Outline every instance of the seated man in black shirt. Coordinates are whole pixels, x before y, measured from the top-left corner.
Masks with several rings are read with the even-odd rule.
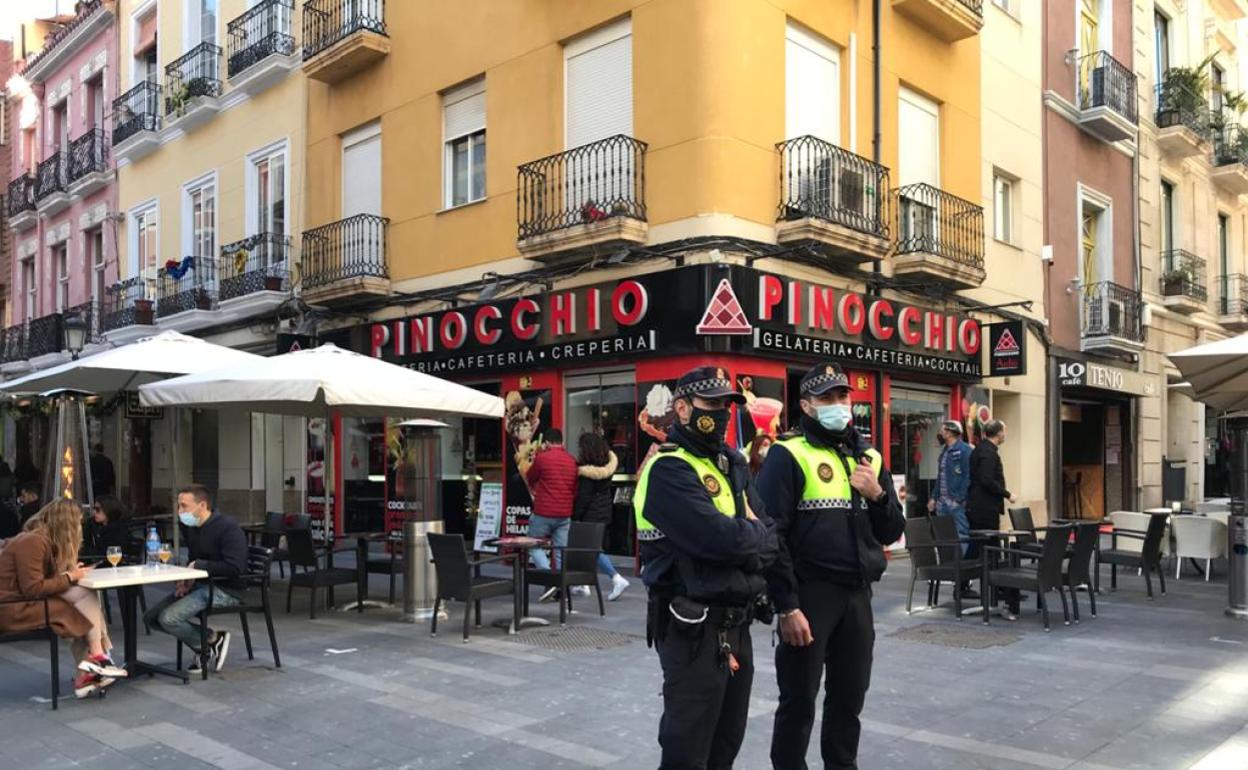
[[[213,512],[209,492],[203,485],[193,484],[181,489],[178,494],[178,514],[180,523],[188,528],[189,567],[204,570],[213,578],[237,578],[247,570],[248,547],[244,532],[232,517]],[[196,653],[196,661],[187,669],[193,673],[199,672],[203,653],[200,649],[201,631],[196,617],[209,603],[209,584],[205,581],[185,581],[177,583],[173,594],[149,609],[143,617],[148,627],[173,635]],[[228,631],[208,631],[207,663],[215,671],[222,670],[228,651],[230,636]],[[218,582],[212,592],[212,607],[237,606],[241,601]]]
[[[41,491],[39,482],[26,481],[20,487],[17,500],[19,505],[18,516],[22,525],[43,507],[40,502]]]

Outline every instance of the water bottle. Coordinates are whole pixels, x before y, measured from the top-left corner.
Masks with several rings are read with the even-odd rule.
[[[146,540],[146,563],[149,565],[159,565],[159,553],[161,542],[156,527],[149,527],[148,534]]]

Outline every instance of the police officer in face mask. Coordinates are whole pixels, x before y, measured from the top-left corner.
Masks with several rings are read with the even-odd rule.
[[[780,618],[781,643],[775,652],[779,693],[770,758],[778,770],[804,769],[821,677],[828,671],[822,723],[821,752],[825,768],[856,768],[861,712],[869,684],[874,638],[870,585],[881,577],[887,563],[881,546],[896,541],[904,531],[903,512],[881,457],[852,427],[850,390],[847,377],[837,364],[815,366],[801,379],[800,430],[781,439],[772,448],[757,479],[759,493],[776,524],[781,553],[767,573],[770,595]]]
[[[647,639],[656,646],[663,673],[664,712],[658,729],[663,768],[731,768],[746,731],[753,667],[749,625],[754,618],[756,601],[766,593],[764,571],[777,554],[774,527],[754,492],[747,465],[741,455],[724,445],[731,404],[745,402],[733,389],[723,369],[702,366],[681,376],[674,392],[677,424],[652,460],[643,469],[633,498],[644,582],[650,593]]]

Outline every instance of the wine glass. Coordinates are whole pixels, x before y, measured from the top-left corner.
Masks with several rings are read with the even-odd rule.
[[[166,565],[172,555],[172,546],[168,543],[161,543],[157,554],[161,564]]]
[[[116,574],[117,567],[122,558],[122,549],[118,546],[110,546],[107,548],[106,555],[107,561],[112,565],[113,571]]]

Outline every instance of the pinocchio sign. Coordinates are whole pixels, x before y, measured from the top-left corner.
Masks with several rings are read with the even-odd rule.
[[[705,352],[769,355],[791,359],[836,359],[879,368],[900,369],[974,378],[980,375],[981,328],[976,319],[740,267],[700,265],[646,274],[608,283],[455,308],[372,324],[356,333],[352,343],[357,349],[366,348],[371,355],[432,373],[447,374],[570,365],[596,359]]]

